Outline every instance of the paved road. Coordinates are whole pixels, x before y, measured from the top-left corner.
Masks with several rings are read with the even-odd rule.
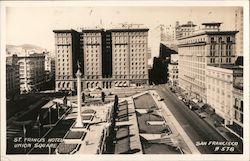
[[[160,95],[164,98],[165,103],[169,109],[173,114],[182,127],[193,142],[194,144],[202,142],[206,142],[213,141],[227,141],[220,134],[203,120],[186,106],[185,106],[183,102],[178,99],[167,87],[162,86],[158,86],[156,89]],[[231,147],[229,148],[223,148],[223,146],[219,146],[215,145],[199,145],[201,146],[197,146],[198,150],[203,154],[227,153],[239,153],[239,151],[234,148],[230,148],[233,146],[224,146],[225,147]]]

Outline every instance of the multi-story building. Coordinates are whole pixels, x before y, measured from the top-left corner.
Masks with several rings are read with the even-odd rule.
[[[243,56],[243,9],[244,8],[240,7],[236,9],[235,12],[235,30],[238,31],[239,31],[236,35],[236,55],[239,56]]]
[[[77,61],[79,61],[82,66],[82,88],[93,88],[98,87],[105,88],[109,88],[117,86],[129,86],[133,84],[137,85],[148,84],[148,78],[147,60],[148,54],[148,29],[112,29],[108,30],[100,29],[85,29],[80,32],[72,30],[55,30],[56,37],[56,49],[57,53],[56,60],[56,90],[76,90],[74,73],[76,73]],[[58,43],[61,35],[68,35],[68,43],[66,44]],[[64,58],[64,62],[67,62],[68,65],[62,62],[62,58]],[[72,49],[75,48],[80,50],[80,52]],[[61,52],[64,48],[67,52]],[[64,70],[66,66],[68,70]],[[66,81],[66,84],[61,84]]]
[[[220,23],[203,23],[204,27],[204,31],[184,37],[180,38],[178,44],[179,50],[178,48],[179,58],[179,83],[180,87],[188,93],[190,97],[195,97],[201,101],[206,102],[206,73],[207,65],[215,65],[230,64],[234,64],[235,60],[235,35],[238,31],[220,31],[219,26],[220,28]]]
[[[77,89],[76,88],[76,82],[75,78],[76,78],[75,74],[77,70],[77,61],[78,59],[81,64],[81,69],[83,69],[83,64],[84,66],[82,59],[82,49],[80,49],[80,43],[79,45],[80,39],[80,35],[77,31],[73,30],[54,30],[55,36],[55,52],[56,56],[55,63],[56,68],[55,73],[55,77],[56,85],[55,83],[56,91],[63,90]],[[81,71],[84,72],[83,70]]]
[[[39,90],[42,85],[44,84],[45,78],[45,58],[44,54],[31,54],[28,56],[22,56],[18,57],[19,70],[20,76],[20,89],[21,93],[24,93],[32,91]]]
[[[169,83],[173,86],[178,85],[178,54],[172,54],[170,57],[170,64],[168,64],[168,77],[169,77],[168,79]]]
[[[12,55],[14,56],[8,56],[6,59],[6,97],[8,98],[12,98],[20,93],[20,85],[19,74],[19,70],[18,59],[17,55]]]
[[[114,80],[114,86],[129,86],[132,84],[136,85],[147,84],[148,82],[147,56],[148,48],[148,29],[114,29],[110,30],[112,38],[112,72]]]
[[[45,80],[48,81],[49,81],[54,77],[55,73],[55,61],[53,57],[49,55],[48,51],[46,54],[45,52],[45,76],[46,74],[45,78],[46,76]]]
[[[237,135],[243,138],[243,106],[244,101],[243,100],[243,84],[239,83],[234,83],[233,86],[233,117],[233,121],[232,126],[229,125],[228,127],[232,129]]]
[[[83,51],[84,63],[83,61],[84,67],[84,77],[86,80],[86,88],[101,87],[102,85],[101,79],[102,77],[102,30],[83,30],[82,33],[83,31],[82,37],[83,35],[83,44],[82,49],[83,47]]]
[[[196,25],[195,24],[194,25],[192,21],[188,21],[187,24],[182,24],[181,26],[177,20],[175,28],[175,39],[177,39],[177,40],[183,37],[190,36],[188,35],[193,35],[193,34],[195,30]]]
[[[230,65],[208,65],[207,68],[206,82],[207,86],[206,85],[207,100],[207,104],[211,105],[211,107],[215,109],[215,113],[217,114],[224,119],[224,124],[228,126],[226,127],[232,127],[230,126],[234,124],[238,126],[243,127],[243,95],[242,91],[243,87],[243,68],[238,66]]]

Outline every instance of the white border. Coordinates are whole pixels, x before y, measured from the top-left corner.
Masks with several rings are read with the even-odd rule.
[[[1,160],[18,160],[22,161],[26,159],[39,161],[42,160],[86,160],[90,161],[99,160],[113,160],[111,159],[120,160],[141,160],[145,161],[150,160],[157,160],[161,161],[170,160],[190,160],[194,161],[203,160],[224,160],[231,161],[229,160],[237,161],[235,160],[245,161],[249,160],[249,98],[250,100],[249,91],[249,47],[249,4],[247,0],[235,1],[190,1],[187,0],[183,1],[0,1],[1,17],[1,46],[1,53],[0,57],[1,63],[1,74],[0,78],[1,82],[1,94],[0,92],[1,100]],[[240,6],[244,7],[244,75],[244,143],[244,151],[243,155],[223,154],[210,155],[206,154],[198,155],[193,154],[189,155],[169,155],[171,154],[163,155],[59,155],[61,156],[53,155],[5,155],[6,149],[6,98],[5,100],[6,90],[5,83],[6,78],[5,73],[6,69],[5,64],[6,24],[6,15],[5,8],[10,6],[14,6],[18,7],[25,6],[39,6],[43,7],[56,6],[120,6],[188,6],[212,6],[216,7],[221,6]]]

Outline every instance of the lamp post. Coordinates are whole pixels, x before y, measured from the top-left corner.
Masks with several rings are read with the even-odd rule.
[[[76,74],[77,80],[77,100],[78,106],[77,111],[77,115],[75,127],[83,127],[82,119],[81,114],[81,78],[82,72],[81,74],[80,68],[79,61],[78,64],[78,69]]]

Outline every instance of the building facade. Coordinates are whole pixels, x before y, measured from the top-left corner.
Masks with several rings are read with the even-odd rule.
[[[236,35],[236,52],[237,56],[243,56],[243,9],[244,8],[240,7],[236,9],[235,12],[235,30],[238,31],[239,31]]]
[[[55,74],[55,62],[54,58],[50,56],[48,52],[46,53],[45,54],[45,76],[46,74],[45,78],[46,76],[45,80],[48,81],[49,81],[54,78]]]
[[[100,29],[87,30],[85,29],[80,32],[72,30],[55,30],[56,48],[56,91],[63,90],[76,90],[76,80],[74,76],[77,60],[81,64],[82,74],[83,72],[82,81],[82,88],[94,88],[99,87],[103,88],[122,87],[134,85],[148,84],[148,71],[147,67],[148,55],[148,29],[112,29],[108,30]],[[61,35],[66,35],[68,36],[68,43],[66,44],[58,43]],[[67,62],[68,66],[62,61],[62,57],[64,58],[64,62]],[[80,52],[72,49],[74,48],[80,50]],[[60,52],[62,50],[66,50],[66,53]],[[68,69],[65,71],[65,67]]]
[[[28,56],[22,56],[18,57],[18,61],[20,77],[20,89],[21,93],[24,93],[39,90],[42,85],[43,87],[43,85],[45,81],[45,58],[44,54],[31,54]]]
[[[181,26],[177,20],[175,28],[175,39],[177,39],[177,40],[183,37],[185,37],[193,34],[195,30],[196,25],[195,24],[194,25],[192,21],[188,21],[187,24],[182,24]]]
[[[83,40],[82,45],[84,61],[83,60],[84,68],[84,78],[86,81],[86,85],[82,85],[86,88],[101,87],[102,85],[101,79],[102,77],[102,30],[83,30],[82,36]]]
[[[148,83],[148,71],[147,67],[148,55],[148,29],[113,29],[109,31],[111,31],[112,35],[112,75],[115,80],[114,82],[114,86],[123,86],[140,85]]]
[[[77,69],[77,59],[81,62],[83,62],[81,56],[82,56],[79,43],[80,41],[80,35],[77,31],[73,30],[56,30],[54,31],[55,35],[55,55],[56,53],[55,64],[56,68],[55,73],[55,83],[56,91],[63,90],[77,89],[76,88],[76,82],[75,78],[76,78],[75,74]],[[84,64],[82,63],[81,65],[82,69]],[[84,72],[83,70],[81,71]]]
[[[235,60],[235,35],[237,31],[219,31],[220,23],[204,23],[204,31],[186,37],[180,38],[178,43],[179,65],[179,84],[181,89],[185,90],[190,97],[196,97],[197,99],[206,103],[206,71],[208,65],[213,65],[234,64]]]
[[[235,132],[236,134],[242,138],[243,138],[243,120],[244,116],[243,111],[244,102],[243,91],[243,86],[241,85],[234,85],[233,92],[233,123],[231,127]]]
[[[178,69],[178,54],[172,54],[170,57],[170,64],[168,64],[168,78],[169,76],[168,80],[171,86],[177,86],[179,84],[178,79],[178,72],[179,74]]]
[[[20,94],[20,87],[19,70],[18,59],[17,55],[13,55],[6,58],[6,97],[8,98],[12,98],[16,95]]]
[[[210,65],[207,68],[206,82],[207,86],[207,103],[212,106],[211,107],[215,109],[215,113],[222,117],[224,120],[224,124],[228,126],[229,127],[234,124],[238,126],[243,127],[243,91],[242,93],[243,85],[243,68],[232,65],[223,65],[219,67],[218,65],[214,66]]]
[[[171,63],[168,65],[168,69],[169,75],[168,73],[169,78],[170,79],[168,79],[170,84],[173,86],[179,85],[178,84],[178,63]]]

